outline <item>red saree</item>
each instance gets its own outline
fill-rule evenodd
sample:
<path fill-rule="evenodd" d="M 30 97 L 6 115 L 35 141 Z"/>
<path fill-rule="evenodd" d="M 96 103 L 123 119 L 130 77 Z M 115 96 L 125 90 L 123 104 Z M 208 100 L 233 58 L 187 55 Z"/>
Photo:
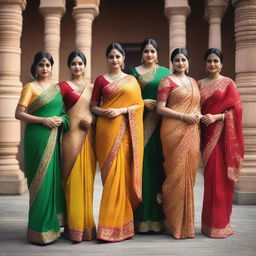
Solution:
<path fill-rule="evenodd" d="M 216 114 L 225 113 L 225 121 L 218 121 L 208 126 L 202 126 L 202 154 L 205 166 L 204 175 L 204 196 L 202 216 L 202 233 L 210 237 L 217 238 L 225 238 L 233 233 L 230 224 L 230 220 L 232 209 L 232 200 L 234 188 L 234 184 L 237 180 L 242 162 L 244 151 L 242 129 L 242 106 L 238 92 L 234 83 L 231 79 L 224 77 L 212 84 L 210 84 L 201 89 L 202 114 Z"/>

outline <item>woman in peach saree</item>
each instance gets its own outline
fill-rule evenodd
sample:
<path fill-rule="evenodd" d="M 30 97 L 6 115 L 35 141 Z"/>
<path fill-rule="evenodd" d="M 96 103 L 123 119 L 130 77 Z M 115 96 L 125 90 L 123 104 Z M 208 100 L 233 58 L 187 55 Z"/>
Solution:
<path fill-rule="evenodd" d="M 96 232 L 93 214 L 93 192 L 96 163 L 94 152 L 94 137 L 92 124 L 93 116 L 90 111 L 90 103 L 92 92 L 92 86 L 84 82 L 84 75 L 86 63 L 86 59 L 83 53 L 79 51 L 72 51 L 68 58 L 68 65 L 73 79 L 59 83 L 62 95 L 71 125 L 70 129 L 63 137 L 63 156 L 62 165 L 63 181 L 65 193 L 67 212 L 67 222 L 65 228 L 65 236 L 72 241 L 77 242 L 84 240 L 91 240 L 95 238 Z"/>
<path fill-rule="evenodd" d="M 194 201 L 193 190 L 198 164 L 199 142 L 199 130 L 198 125 L 201 116 L 200 112 L 200 94 L 198 85 L 194 79 L 185 75 L 188 68 L 188 54 L 186 49 L 182 48 L 177 48 L 172 52 L 171 59 L 174 69 L 173 74 L 168 77 L 163 79 L 159 85 L 157 110 L 163 117 L 160 132 L 163 150 L 164 160 L 165 179 L 163 184 L 162 191 L 163 208 L 165 216 L 165 225 L 167 232 L 177 239 L 191 238 L 195 236 L 194 225 Z"/>
<path fill-rule="evenodd" d="M 141 200 L 142 194 L 142 168 L 143 146 L 143 123 L 142 119 L 143 113 L 143 101 L 141 95 L 140 88 L 135 78 L 122 72 L 121 68 L 124 58 L 124 50 L 120 44 L 114 43 L 107 48 L 106 55 L 108 61 L 109 69 L 108 73 L 97 78 L 94 85 L 91 107 L 93 113 L 97 115 L 95 146 L 97 158 L 101 172 L 103 187 L 97 234 L 98 239 L 111 242 L 120 241 L 134 236 L 134 227 L 133 210 L 138 205 Z"/>

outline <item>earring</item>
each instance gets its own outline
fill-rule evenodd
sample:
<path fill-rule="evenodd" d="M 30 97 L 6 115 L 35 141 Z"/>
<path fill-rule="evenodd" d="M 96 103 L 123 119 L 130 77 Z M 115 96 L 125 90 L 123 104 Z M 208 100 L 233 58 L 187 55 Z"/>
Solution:
<path fill-rule="evenodd" d="M 142 57 L 141 60 L 141 64 L 144 64 L 144 61 Z"/>
<path fill-rule="evenodd" d="M 156 58 L 155 63 L 156 64 L 158 64 L 158 58 Z"/>
<path fill-rule="evenodd" d="M 38 73 L 36 71 L 35 76 L 35 78 L 38 78 Z"/>
<path fill-rule="evenodd" d="M 187 75 L 189 72 L 189 68 L 187 68 L 185 72 Z"/>
<path fill-rule="evenodd" d="M 124 70 L 125 68 L 125 66 L 124 61 L 121 66 L 121 69 Z"/>

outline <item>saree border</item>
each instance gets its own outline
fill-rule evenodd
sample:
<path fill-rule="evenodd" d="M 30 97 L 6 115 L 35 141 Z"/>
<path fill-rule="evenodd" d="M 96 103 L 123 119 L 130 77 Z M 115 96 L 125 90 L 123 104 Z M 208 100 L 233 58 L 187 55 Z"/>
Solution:
<path fill-rule="evenodd" d="M 42 157 L 38 166 L 35 174 L 31 183 L 29 187 L 29 195 L 30 193 L 29 206 L 31 207 L 35 200 L 42 184 L 45 176 L 53 154 L 56 143 L 57 136 L 58 132 L 58 128 L 53 128 L 50 135 Z"/>
<path fill-rule="evenodd" d="M 30 106 L 28 108 L 28 113 L 32 113 L 50 102 L 51 101 L 53 100 L 60 91 L 59 85 L 58 84 L 54 84 L 45 91 L 40 94 L 36 100 L 32 102 Z"/>
<path fill-rule="evenodd" d="M 213 135 L 211 137 L 209 141 L 205 147 L 202 153 L 202 157 L 204 161 L 205 165 L 207 164 L 208 160 L 216 145 L 217 144 L 223 130 L 224 126 L 224 121 L 219 121 L 214 129 Z"/>
<path fill-rule="evenodd" d="M 127 125 L 126 120 L 123 118 L 121 122 L 120 127 L 114 142 L 108 155 L 101 170 L 101 175 L 103 186 L 105 182 L 114 160 L 119 150 L 122 140 L 124 136 Z"/>
<path fill-rule="evenodd" d="M 153 112 L 149 112 L 145 119 L 144 120 L 144 148 L 145 148 L 150 139 L 150 138 L 158 124 L 160 120 L 160 116 L 157 113 Z"/>
<path fill-rule="evenodd" d="M 45 232 L 41 232 L 30 229 L 28 229 L 27 232 L 27 238 L 30 242 L 38 244 L 47 244 L 51 243 L 57 239 L 59 236 L 60 238 L 60 231 L 55 232 L 57 231 L 50 230 Z"/>
<path fill-rule="evenodd" d="M 68 239 L 75 242 L 87 241 L 94 240 L 92 239 L 96 238 L 96 226 L 85 229 L 75 229 L 67 227 L 65 227 L 64 232 L 64 236 Z"/>
<path fill-rule="evenodd" d="M 97 235 L 97 239 L 113 242 L 118 241 L 124 240 L 130 238 L 134 236 L 134 221 L 132 220 L 130 220 L 123 225 L 123 227 L 115 227 L 103 225 L 99 225 L 98 228 Z"/>
<path fill-rule="evenodd" d="M 163 221 L 153 221 L 149 220 L 147 221 L 136 221 L 135 224 L 135 228 L 136 232 L 146 232 L 150 231 L 159 232 L 163 230 L 164 230 L 164 225 Z"/>
<path fill-rule="evenodd" d="M 136 72 L 139 74 L 139 77 L 137 78 L 138 82 L 139 83 L 142 90 L 147 86 L 147 82 L 148 83 L 151 81 L 153 81 L 157 72 L 157 69 L 161 66 L 157 65 L 153 68 L 153 69 L 143 74 L 140 74 L 136 69 L 135 67 Z"/>
<path fill-rule="evenodd" d="M 230 224 L 229 222 L 225 228 L 216 228 L 210 227 L 203 223 L 202 222 L 201 232 L 206 235 L 212 238 L 225 238 L 233 234 L 233 231 Z"/>
<path fill-rule="evenodd" d="M 139 143 L 138 133 L 138 129 L 136 119 L 136 111 L 135 107 L 131 106 L 132 107 L 128 107 L 128 115 L 130 130 L 132 144 L 133 156 L 133 183 L 135 187 L 135 191 L 137 196 L 140 201 L 142 200 L 142 180 L 140 175 L 140 167 L 138 154 L 139 152 L 139 147 L 138 143 Z"/>

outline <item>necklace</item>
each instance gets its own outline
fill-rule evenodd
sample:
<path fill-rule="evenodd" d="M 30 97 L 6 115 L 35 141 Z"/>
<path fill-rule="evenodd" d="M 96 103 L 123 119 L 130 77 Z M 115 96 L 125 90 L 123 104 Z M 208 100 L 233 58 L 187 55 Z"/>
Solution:
<path fill-rule="evenodd" d="M 77 82 L 73 80 L 69 80 L 74 84 L 76 85 L 74 86 L 78 87 L 74 89 L 74 93 L 75 93 L 79 95 L 84 91 L 85 87 L 85 81 Z"/>
<path fill-rule="evenodd" d="M 121 73 L 115 76 L 111 76 L 108 72 L 107 76 L 111 79 L 109 80 L 115 81 L 120 78 L 123 74 L 122 71 Z"/>
<path fill-rule="evenodd" d="M 180 77 L 176 75 L 177 78 L 181 84 L 183 86 L 187 84 L 190 84 L 190 79 L 186 76 L 185 75 L 186 81 L 185 80 L 180 78 Z"/>
<path fill-rule="evenodd" d="M 78 87 L 84 87 L 85 85 L 85 81 L 78 82 L 73 80 L 69 80 Z"/>

